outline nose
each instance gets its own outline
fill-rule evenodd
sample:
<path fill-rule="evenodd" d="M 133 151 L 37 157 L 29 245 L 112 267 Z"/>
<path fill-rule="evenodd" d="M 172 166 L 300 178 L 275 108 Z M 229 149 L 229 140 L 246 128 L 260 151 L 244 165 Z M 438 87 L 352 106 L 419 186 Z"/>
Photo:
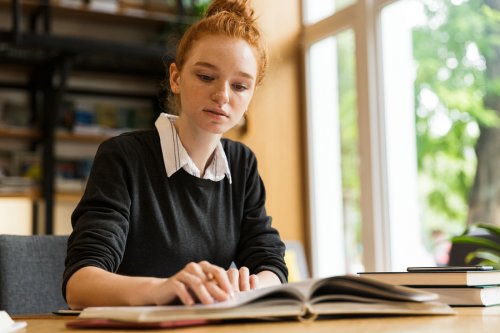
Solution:
<path fill-rule="evenodd" d="M 229 88 L 227 84 L 222 84 L 218 86 L 217 86 L 212 93 L 211 97 L 213 101 L 217 103 L 219 106 L 228 103 L 229 99 Z"/>

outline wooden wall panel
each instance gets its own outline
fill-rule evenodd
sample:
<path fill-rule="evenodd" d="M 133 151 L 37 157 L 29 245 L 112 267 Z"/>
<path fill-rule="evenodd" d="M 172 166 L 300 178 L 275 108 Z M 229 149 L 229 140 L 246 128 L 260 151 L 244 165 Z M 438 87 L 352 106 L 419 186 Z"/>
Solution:
<path fill-rule="evenodd" d="M 259 169 L 267 189 L 267 211 L 273 218 L 273 222 L 285 240 L 298 240 L 304 243 L 306 239 L 305 206 L 306 200 L 303 181 L 304 175 L 302 144 L 303 140 L 302 125 L 300 81 L 300 51 L 299 42 L 301 25 L 300 20 L 300 0 L 253 0 L 253 6 L 259 18 L 259 23 L 267 41 L 270 53 L 270 66 L 262 85 L 257 90 L 248 114 L 248 132 L 241 136 L 231 132 L 227 136 L 243 142 L 250 146 L 257 156 L 259 164 Z"/>

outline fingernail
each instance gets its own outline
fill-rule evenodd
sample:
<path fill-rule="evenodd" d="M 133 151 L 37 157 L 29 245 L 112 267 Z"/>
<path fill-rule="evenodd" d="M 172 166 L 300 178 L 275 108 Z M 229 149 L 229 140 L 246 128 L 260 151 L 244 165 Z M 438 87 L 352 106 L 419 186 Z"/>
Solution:
<path fill-rule="evenodd" d="M 232 290 L 229 294 L 230 299 L 231 298 L 234 298 L 235 296 L 235 294 Z"/>

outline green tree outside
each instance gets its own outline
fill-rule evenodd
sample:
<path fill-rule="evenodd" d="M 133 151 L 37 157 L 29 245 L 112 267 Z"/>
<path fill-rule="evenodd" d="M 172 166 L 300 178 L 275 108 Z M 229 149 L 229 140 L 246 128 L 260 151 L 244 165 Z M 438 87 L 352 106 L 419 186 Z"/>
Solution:
<path fill-rule="evenodd" d="M 423 211 L 423 222 L 426 236 L 434 229 L 440 229 L 449 234 L 459 234 L 469 222 L 476 222 L 474 212 L 480 212 L 492 223 L 496 222 L 484 212 L 485 200 L 500 200 L 500 195 L 495 191 L 491 197 L 483 195 L 492 191 L 500 179 L 489 179 L 480 183 L 478 176 L 485 170 L 492 167 L 500 168 L 500 156 L 486 156 L 478 147 L 482 137 L 488 136 L 483 145 L 498 145 L 499 140 L 493 134 L 498 131 L 500 109 L 497 104 L 500 93 L 500 73 L 497 68 L 500 42 L 500 1 L 464 0 L 422 0 L 428 24 L 414 28 L 413 35 L 414 59 L 417 69 L 415 84 L 415 112 L 420 193 Z"/>

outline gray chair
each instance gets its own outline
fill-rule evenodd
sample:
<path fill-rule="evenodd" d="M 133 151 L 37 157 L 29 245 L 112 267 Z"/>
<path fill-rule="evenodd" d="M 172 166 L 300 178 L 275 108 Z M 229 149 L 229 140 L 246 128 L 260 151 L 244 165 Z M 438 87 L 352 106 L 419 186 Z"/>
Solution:
<path fill-rule="evenodd" d="M 61 292 L 62 278 L 66 253 L 67 236 L 30 236 L 0 235 L 0 310 L 6 310 L 10 315 L 21 314 L 32 314 L 47 313 L 67 307 Z"/>

